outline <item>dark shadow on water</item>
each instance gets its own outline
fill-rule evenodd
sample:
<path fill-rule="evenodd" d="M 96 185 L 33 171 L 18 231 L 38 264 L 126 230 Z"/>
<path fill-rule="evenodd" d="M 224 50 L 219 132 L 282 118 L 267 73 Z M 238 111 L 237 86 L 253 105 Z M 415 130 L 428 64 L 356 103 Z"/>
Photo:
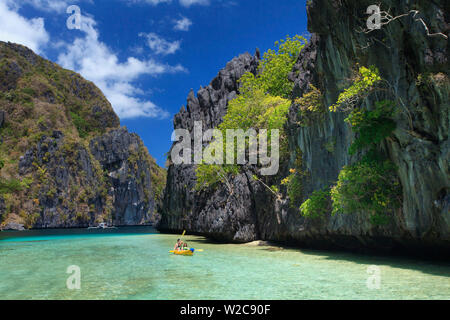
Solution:
<path fill-rule="evenodd" d="M 430 259 L 421 259 L 408 256 L 391 254 L 350 252 L 343 250 L 326 250 L 304 249 L 297 246 L 292 246 L 281 243 L 273 242 L 268 242 L 268 246 L 255 246 L 255 248 L 269 252 L 277 253 L 285 249 L 296 250 L 304 254 L 323 257 L 323 259 L 331 261 L 345 261 L 357 263 L 363 265 L 367 265 L 388 266 L 394 268 L 406 269 L 419 271 L 428 274 L 432 275 L 449 277 L 449 283 L 450 281 L 450 262 Z M 229 244 L 229 242 L 220 241 L 208 238 L 202 238 L 189 240 L 189 244 Z"/>
<path fill-rule="evenodd" d="M 450 261 L 431 259 L 412 257 L 407 255 L 397 254 L 376 253 L 350 252 L 347 250 L 322 250 L 306 248 L 301 248 L 298 246 L 275 242 L 268 242 L 268 246 L 255 246 L 255 248 L 269 252 L 277 253 L 285 249 L 296 250 L 304 254 L 322 257 L 323 259 L 331 261 L 345 261 L 357 263 L 363 265 L 390 266 L 388 267 L 413 270 L 432 275 L 448 277 L 450 283 Z M 212 239 L 204 237 L 204 238 L 189 240 L 189 243 L 200 244 L 229 244 L 229 242 Z"/>
<path fill-rule="evenodd" d="M 207 238 L 195 239 L 188 239 L 189 237 L 189 235 L 187 235 L 184 237 L 186 241 L 189 241 L 189 243 L 206 244 L 229 244 L 229 242 L 225 242 L 212 239 Z"/>
<path fill-rule="evenodd" d="M 441 261 L 418 260 L 414 258 L 386 256 L 364 256 L 353 254 L 338 254 L 334 255 L 328 255 L 327 260 L 339 260 L 350 261 L 362 264 L 368 264 L 382 266 L 389 266 L 393 268 L 409 269 L 432 275 L 449 277 L 448 281 L 450 282 L 450 263 Z"/>
<path fill-rule="evenodd" d="M 364 265 L 388 266 L 394 268 L 406 269 L 413 270 L 432 275 L 449 277 L 448 281 L 450 282 L 450 262 L 439 260 L 422 259 L 406 256 L 389 254 L 371 253 L 355 253 L 351 252 L 334 250 L 330 251 L 310 249 L 305 249 L 277 244 L 279 248 L 294 250 L 296 250 L 304 254 L 315 256 L 319 256 L 326 260 L 333 261 L 346 261 Z M 275 252 L 279 250 L 269 250 Z"/>

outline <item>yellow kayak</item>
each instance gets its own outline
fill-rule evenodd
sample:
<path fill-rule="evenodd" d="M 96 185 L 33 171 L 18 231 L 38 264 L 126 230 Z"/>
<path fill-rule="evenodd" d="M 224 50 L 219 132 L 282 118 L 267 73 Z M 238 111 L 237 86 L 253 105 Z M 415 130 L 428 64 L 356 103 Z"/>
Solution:
<path fill-rule="evenodd" d="M 172 253 L 176 255 L 193 256 L 194 252 L 193 248 L 191 251 L 191 249 L 189 250 L 184 250 L 170 251 L 170 253 Z"/>

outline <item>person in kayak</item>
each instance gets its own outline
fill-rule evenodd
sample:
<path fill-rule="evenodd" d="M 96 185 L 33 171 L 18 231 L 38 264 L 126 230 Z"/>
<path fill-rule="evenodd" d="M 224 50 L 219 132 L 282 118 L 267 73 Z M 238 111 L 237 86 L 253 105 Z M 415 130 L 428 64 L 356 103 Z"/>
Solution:
<path fill-rule="evenodd" d="M 191 251 L 193 254 L 195 249 L 193 248 L 189 248 L 188 244 L 185 242 L 183 244 L 183 251 Z"/>
<path fill-rule="evenodd" d="M 183 242 L 182 243 L 181 239 L 178 239 L 174 247 L 174 251 L 177 251 L 182 250 Z"/>

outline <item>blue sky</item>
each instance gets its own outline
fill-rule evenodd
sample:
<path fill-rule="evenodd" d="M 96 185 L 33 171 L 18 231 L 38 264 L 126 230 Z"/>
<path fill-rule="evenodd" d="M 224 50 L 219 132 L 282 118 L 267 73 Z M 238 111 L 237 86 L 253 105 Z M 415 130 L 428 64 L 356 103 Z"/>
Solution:
<path fill-rule="evenodd" d="M 186 102 L 187 95 L 191 89 L 198 90 L 201 85 L 206 86 L 233 57 L 245 52 L 254 53 L 256 46 L 263 52 L 272 47 L 274 42 L 288 35 L 307 35 L 305 1 L 301 0 L 66 0 L 59 1 L 46 0 L 0 0 L 0 40 L 16 42 L 26 45 L 41 55 L 65 67 L 76 71 L 99 86 L 110 101 L 121 119 L 121 124 L 140 135 L 152 156 L 156 158 L 159 165 L 164 166 L 166 153 L 171 147 L 172 118 Z M 77 5 L 81 11 L 81 29 L 67 29 L 66 22 L 70 15 L 66 11 L 70 5 Z"/>

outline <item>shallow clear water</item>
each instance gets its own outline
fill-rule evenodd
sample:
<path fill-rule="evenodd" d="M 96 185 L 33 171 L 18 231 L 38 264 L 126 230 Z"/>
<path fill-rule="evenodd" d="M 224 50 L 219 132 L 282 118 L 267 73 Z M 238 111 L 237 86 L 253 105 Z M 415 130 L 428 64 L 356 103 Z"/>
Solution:
<path fill-rule="evenodd" d="M 177 239 L 177 235 L 162 235 L 150 229 L 122 229 L 113 233 L 92 234 L 85 231 L 70 231 L 76 234 L 52 235 L 41 235 L 45 232 L 17 233 L 11 238 L 0 240 L 0 299 L 227 299 L 450 299 L 450 268 L 448 264 L 389 257 L 374 257 L 341 253 L 223 244 L 213 244 L 200 237 L 186 236 L 185 240 L 194 247 L 205 251 L 195 253 L 194 257 L 176 256 L 168 253 Z M 69 276 L 66 272 L 69 265 L 78 265 L 81 270 L 81 290 L 68 290 L 65 282 Z M 373 264 L 380 268 L 380 289 L 368 289 L 366 282 L 369 276 L 366 269 Z M 23 234 L 32 236 L 17 238 Z"/>

